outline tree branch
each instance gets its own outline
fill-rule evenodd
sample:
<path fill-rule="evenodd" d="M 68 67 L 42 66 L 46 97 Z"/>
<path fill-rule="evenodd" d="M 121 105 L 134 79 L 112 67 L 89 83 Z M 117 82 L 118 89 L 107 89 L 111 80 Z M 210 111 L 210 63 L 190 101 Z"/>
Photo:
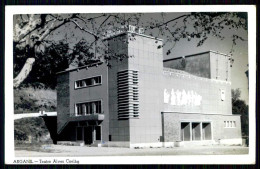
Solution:
<path fill-rule="evenodd" d="M 159 25 L 151 26 L 150 28 L 152 29 L 160 27 L 166 25 L 171 22 L 179 19 L 184 17 L 188 17 L 191 15 L 182 15 L 178 17 L 170 20 Z"/>
<path fill-rule="evenodd" d="M 26 78 L 30 72 L 35 61 L 35 59 L 33 58 L 28 58 L 26 61 L 26 62 L 21 71 L 16 77 L 16 78 L 13 79 L 13 84 L 14 88 L 17 88 Z"/>
<path fill-rule="evenodd" d="M 97 39 L 100 38 L 94 33 L 86 29 L 85 29 L 82 27 L 75 21 L 71 19 L 71 22 L 75 24 L 79 29 L 84 31 L 94 36 L 96 40 Z"/>
<path fill-rule="evenodd" d="M 110 14 L 100 25 L 97 31 L 98 31 L 101 27 L 111 16 Z"/>

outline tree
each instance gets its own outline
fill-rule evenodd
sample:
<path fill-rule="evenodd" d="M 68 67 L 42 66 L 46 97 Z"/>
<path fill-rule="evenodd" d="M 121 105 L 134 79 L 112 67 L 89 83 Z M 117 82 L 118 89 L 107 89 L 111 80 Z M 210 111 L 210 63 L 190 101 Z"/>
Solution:
<path fill-rule="evenodd" d="M 241 93 L 240 89 L 232 89 L 232 113 L 235 114 L 240 114 L 241 116 L 241 123 L 242 135 L 244 136 L 248 136 L 249 132 L 249 126 L 248 109 L 248 104 L 247 106 L 244 100 L 240 100 L 240 97 Z"/>
<path fill-rule="evenodd" d="M 60 71 L 62 71 L 68 67 L 74 58 L 74 56 L 69 54 L 69 47 L 68 43 L 61 41 L 60 41 L 56 43 L 52 42 L 50 46 L 45 47 L 45 51 L 46 52 L 37 54 L 34 59 L 38 62 L 31 69 L 30 76 L 29 76 L 24 80 L 23 84 L 27 86 L 32 86 L 43 87 L 48 87 L 55 88 L 56 84 L 56 73 Z M 21 51 L 20 51 L 16 49 L 15 53 L 20 53 L 20 55 L 14 55 L 14 76 L 18 75 L 21 68 L 24 64 L 26 61 L 26 57 L 21 57 L 22 55 L 26 53 L 27 52 Z"/>
<path fill-rule="evenodd" d="M 74 59 L 72 65 L 77 67 L 78 66 L 84 66 L 84 65 L 92 63 L 97 61 L 98 60 L 94 58 L 94 53 L 90 51 L 90 47 L 89 49 L 90 44 L 85 40 L 83 39 L 76 43 L 71 54 L 72 55 Z"/>
<path fill-rule="evenodd" d="M 232 100 L 232 104 L 233 104 L 240 99 L 241 93 L 241 91 L 238 87 L 237 89 L 232 89 L 231 92 Z"/>
<path fill-rule="evenodd" d="M 157 47 L 159 48 L 163 47 L 167 44 L 171 44 L 166 54 L 169 55 L 177 42 L 182 39 L 186 39 L 189 41 L 192 39 L 199 39 L 197 46 L 202 46 L 209 36 L 213 36 L 222 40 L 226 37 L 222 35 L 222 31 L 230 29 L 232 30 L 236 30 L 240 29 L 247 30 L 247 13 L 217 13 L 186 13 L 169 19 L 170 14 L 161 13 L 154 17 L 143 19 L 148 14 L 133 13 L 107 14 L 48 14 L 22 15 L 15 15 L 14 37 L 13 35 L 14 46 L 15 50 L 18 49 L 25 52 L 22 56 L 26 61 L 22 67 L 20 72 L 14 79 L 14 87 L 18 87 L 26 78 L 31 71 L 35 61 L 38 65 L 38 56 L 45 57 L 46 47 L 55 42 L 58 37 L 63 37 L 60 39 L 71 39 L 78 36 L 75 41 L 79 41 L 80 36 L 74 32 L 79 31 L 86 34 L 88 43 L 84 44 L 87 48 L 91 54 L 87 60 L 103 60 L 108 63 L 109 60 L 113 57 L 129 57 L 127 56 L 118 56 L 115 51 L 107 51 L 107 45 L 102 39 L 108 35 L 106 34 L 115 32 L 122 28 L 127 30 L 127 25 L 133 25 L 144 28 L 146 34 L 159 38 L 164 37 L 165 41 L 163 45 Z M 233 31 L 231 37 L 234 46 L 236 45 L 236 41 L 239 40 L 245 41 L 245 39 Z M 233 48 L 232 46 L 231 52 L 233 52 Z M 112 30 L 109 32 L 106 30 Z"/>

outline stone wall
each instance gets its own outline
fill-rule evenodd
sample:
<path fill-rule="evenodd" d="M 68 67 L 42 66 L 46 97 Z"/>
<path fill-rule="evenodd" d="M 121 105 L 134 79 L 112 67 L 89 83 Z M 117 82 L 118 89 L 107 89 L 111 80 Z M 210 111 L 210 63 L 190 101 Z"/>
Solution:
<path fill-rule="evenodd" d="M 209 122 L 211 123 L 212 131 L 212 140 L 218 141 L 224 139 L 241 139 L 241 125 L 240 116 L 236 115 L 226 115 L 206 114 L 178 113 L 170 113 L 172 112 L 164 113 L 166 112 L 162 113 L 164 134 L 164 141 L 166 142 L 181 141 L 181 122 Z M 225 127 L 224 122 L 225 121 L 235 121 L 236 123 L 236 127 Z"/>

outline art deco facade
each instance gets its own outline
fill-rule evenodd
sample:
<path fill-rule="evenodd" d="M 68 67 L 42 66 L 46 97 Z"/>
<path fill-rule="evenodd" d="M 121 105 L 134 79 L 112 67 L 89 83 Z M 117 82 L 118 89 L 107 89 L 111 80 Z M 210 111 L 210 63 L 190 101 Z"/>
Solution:
<path fill-rule="evenodd" d="M 57 130 L 59 137 L 59 141 L 66 141 L 104 146 L 117 146 L 128 147 L 145 146 L 149 147 L 172 146 L 177 145 L 177 143 L 186 144 L 213 144 L 217 143 L 228 144 L 241 144 L 241 129 L 240 116 L 236 115 L 232 115 L 231 98 L 231 80 L 229 56 L 224 54 L 212 51 L 171 59 L 163 60 L 163 50 L 160 46 L 162 45 L 162 40 L 142 34 L 133 32 L 122 32 L 106 39 L 110 53 L 128 55 L 129 57 L 122 60 L 113 58 L 110 62 L 111 68 L 101 62 L 60 72 L 57 79 L 58 84 L 57 91 L 58 106 L 57 113 Z"/>

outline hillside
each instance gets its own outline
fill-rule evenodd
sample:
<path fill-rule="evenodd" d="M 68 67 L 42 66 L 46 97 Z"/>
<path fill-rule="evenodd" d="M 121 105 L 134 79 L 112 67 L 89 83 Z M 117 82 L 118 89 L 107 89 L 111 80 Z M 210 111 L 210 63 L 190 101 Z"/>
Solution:
<path fill-rule="evenodd" d="M 50 137 L 50 134 L 45 124 L 44 120 L 40 117 L 30 117 L 32 118 L 27 118 L 19 119 L 14 121 L 14 136 L 15 142 L 16 144 L 25 143 L 37 143 L 41 142 L 46 143 L 50 142 L 51 143 L 52 141 Z"/>
<path fill-rule="evenodd" d="M 31 86 L 27 87 L 22 87 L 18 89 L 14 89 L 14 114 L 25 113 L 36 113 L 43 110 L 46 111 L 56 111 L 56 90 L 48 88 L 40 87 L 34 87 Z M 32 145 L 40 143 L 53 143 L 51 138 L 50 133 L 43 118 L 39 117 L 31 117 L 27 118 L 18 119 L 14 121 L 14 137 L 16 145 L 17 146 L 21 145 L 26 144 Z"/>
<path fill-rule="evenodd" d="M 18 89 L 14 89 L 14 112 L 15 114 L 22 113 L 39 112 L 40 110 L 49 111 L 56 111 L 57 100 L 56 97 L 56 90 L 51 89 L 47 88 L 40 88 L 28 87 L 26 88 L 25 87 Z"/>

